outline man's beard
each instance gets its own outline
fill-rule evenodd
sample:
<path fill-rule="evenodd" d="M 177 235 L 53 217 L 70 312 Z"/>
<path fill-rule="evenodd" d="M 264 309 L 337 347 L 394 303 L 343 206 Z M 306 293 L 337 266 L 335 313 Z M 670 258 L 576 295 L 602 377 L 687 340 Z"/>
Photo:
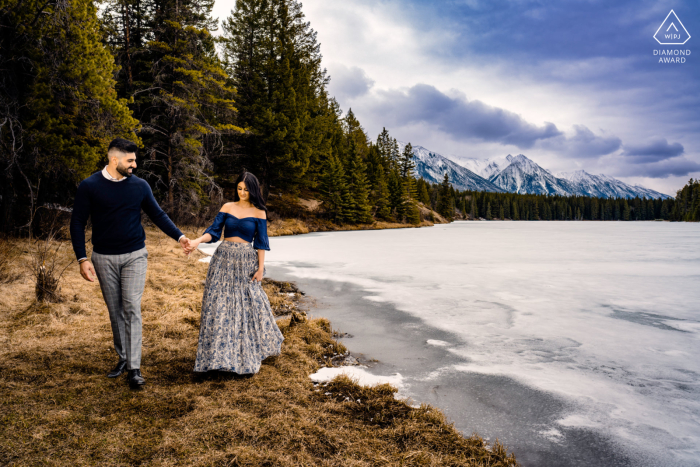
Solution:
<path fill-rule="evenodd" d="M 127 178 L 131 176 L 132 174 L 133 173 L 129 172 L 128 168 L 118 163 L 118 165 L 116 169 L 118 173 Z"/>

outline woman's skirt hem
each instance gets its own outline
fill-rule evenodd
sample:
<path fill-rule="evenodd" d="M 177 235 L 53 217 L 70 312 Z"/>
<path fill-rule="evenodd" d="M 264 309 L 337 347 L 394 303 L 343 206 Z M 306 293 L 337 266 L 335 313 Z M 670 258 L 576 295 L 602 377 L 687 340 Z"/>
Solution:
<path fill-rule="evenodd" d="M 284 338 L 277 325 L 267 296 L 260 282 L 252 281 L 252 276 L 258 268 L 257 252 L 250 243 L 223 242 L 212 257 L 207 274 L 202 305 L 199 339 L 194 372 L 204 372 L 214 370 L 227 371 L 243 374 L 253 374 L 258 372 L 262 361 L 269 356 L 279 355 Z"/>

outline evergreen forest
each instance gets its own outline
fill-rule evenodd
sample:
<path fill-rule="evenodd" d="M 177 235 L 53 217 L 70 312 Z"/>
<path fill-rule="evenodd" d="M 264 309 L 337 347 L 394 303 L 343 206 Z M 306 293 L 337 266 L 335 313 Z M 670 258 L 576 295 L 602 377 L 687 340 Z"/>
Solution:
<path fill-rule="evenodd" d="M 140 145 L 137 175 L 149 182 L 160 204 L 177 223 L 200 223 L 218 209 L 242 169 L 254 173 L 261 182 L 264 197 L 283 194 L 322 200 L 321 216 L 337 224 L 366 224 L 379 220 L 416 224 L 434 217 L 431 209 L 447 219 L 468 218 L 527 220 L 700 220 L 700 184 L 692 179 L 674 200 L 608 199 L 467 192 L 455 191 L 446 176 L 442 184 L 430 184 L 417 177 L 410 143 L 403 151 L 385 128 L 372 141 L 351 109 L 343 110 L 327 90 L 331 78 L 322 66 L 320 43 L 296 0 L 237 0 L 231 14 L 220 23 L 212 15 L 214 0 L 107 0 L 98 4 L 90 0 L 0 0 L 0 231 L 20 236 L 35 228 L 35 219 L 50 211 L 70 208 L 78 182 L 103 167 L 108 143 L 119 135 Z"/>

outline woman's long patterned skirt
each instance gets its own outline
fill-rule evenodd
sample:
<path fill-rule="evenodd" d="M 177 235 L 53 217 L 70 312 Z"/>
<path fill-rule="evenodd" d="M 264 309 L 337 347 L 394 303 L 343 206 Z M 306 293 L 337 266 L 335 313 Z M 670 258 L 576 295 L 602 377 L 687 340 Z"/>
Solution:
<path fill-rule="evenodd" d="M 262 360 L 269 356 L 280 354 L 283 337 L 275 321 L 268 298 L 260 283 L 251 281 L 253 274 L 258 270 L 258 259 L 256 251 L 250 243 L 242 243 L 223 241 L 211 259 L 206 280 L 201 313 L 199 340 L 194 372 L 203 372 L 214 370 L 230 371 L 240 374 L 258 373 Z"/>

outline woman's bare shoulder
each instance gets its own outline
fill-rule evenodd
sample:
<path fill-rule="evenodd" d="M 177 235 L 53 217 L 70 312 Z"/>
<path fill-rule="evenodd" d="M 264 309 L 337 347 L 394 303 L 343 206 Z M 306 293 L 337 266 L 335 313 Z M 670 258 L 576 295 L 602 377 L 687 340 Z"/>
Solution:
<path fill-rule="evenodd" d="M 221 207 L 220 212 L 228 213 L 230 214 L 231 213 L 231 209 L 234 205 L 235 207 L 235 202 L 229 202 L 227 203 L 226 203 Z"/>
<path fill-rule="evenodd" d="M 264 210 L 259 209 L 255 208 L 255 217 L 261 219 L 266 219 L 266 211 Z"/>

